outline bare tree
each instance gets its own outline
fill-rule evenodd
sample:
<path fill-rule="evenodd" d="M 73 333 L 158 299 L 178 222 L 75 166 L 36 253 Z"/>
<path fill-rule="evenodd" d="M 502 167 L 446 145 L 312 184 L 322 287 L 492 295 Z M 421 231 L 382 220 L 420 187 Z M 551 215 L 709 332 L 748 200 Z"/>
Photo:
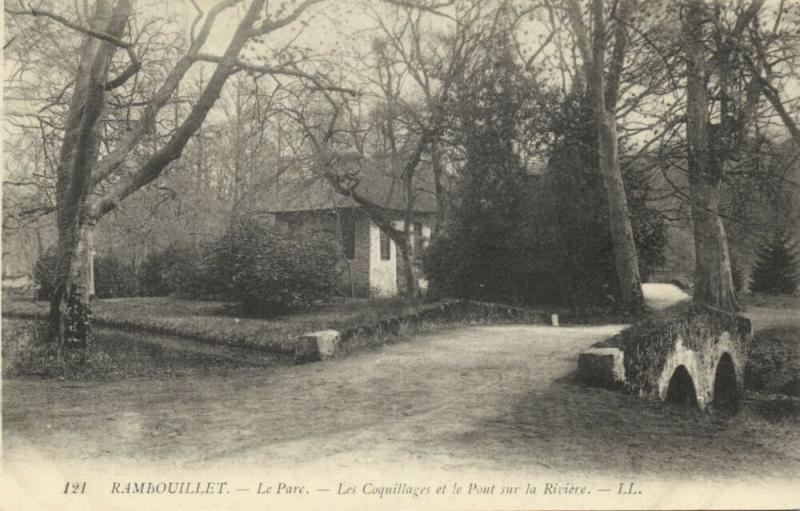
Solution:
<path fill-rule="evenodd" d="M 58 230 L 58 253 L 57 274 L 50 315 L 54 337 L 64 348 L 84 348 L 88 345 L 90 323 L 88 261 L 93 228 L 100 218 L 119 207 L 120 202 L 160 176 L 167 166 L 180 157 L 185 145 L 202 124 L 218 98 L 228 78 L 242 70 L 307 80 L 322 87 L 325 78 L 302 70 L 296 61 L 290 59 L 277 65 L 244 62 L 239 57 L 246 45 L 257 45 L 258 40 L 297 21 L 309 8 L 323 0 L 299 0 L 274 7 L 264 0 L 220 0 L 205 13 L 196 6 L 197 16 L 192 26 L 189 46 L 138 110 L 138 116 L 111 147 L 101 148 L 98 144 L 98 126 L 108 98 L 108 91 L 121 86 L 137 74 L 139 67 L 132 43 L 123 40 L 126 29 L 133 17 L 132 0 L 97 0 L 87 25 L 72 21 L 67 15 L 36 9 L 20 10 L 6 9 L 6 14 L 45 17 L 83 34 L 83 39 L 57 169 L 56 210 Z M 189 70 L 198 62 L 211 63 L 213 71 L 189 111 L 163 143 L 154 148 L 135 168 L 130 168 L 130 157 L 143 147 L 143 143 Z M 218 56 L 201 53 L 221 14 L 240 5 L 245 4 L 240 18 L 224 52 Z M 130 62 L 116 77 L 110 78 L 109 69 L 118 49 L 126 50 Z M 97 200 L 89 201 L 90 190 L 100 188 L 104 191 Z"/>

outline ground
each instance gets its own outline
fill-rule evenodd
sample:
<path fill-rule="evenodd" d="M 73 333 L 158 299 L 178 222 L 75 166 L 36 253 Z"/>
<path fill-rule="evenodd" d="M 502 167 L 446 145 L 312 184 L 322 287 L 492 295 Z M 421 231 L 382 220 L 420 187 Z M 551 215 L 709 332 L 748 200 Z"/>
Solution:
<path fill-rule="evenodd" d="M 800 399 L 750 392 L 735 415 L 712 415 L 670 405 L 643 401 L 632 395 L 583 386 L 576 379 L 576 361 L 579 351 L 622 330 L 623 325 L 585 326 L 500 325 L 496 326 L 460 326 L 424 334 L 330 361 L 296 366 L 249 350 L 195 342 L 179 338 L 100 330 L 100 338 L 112 340 L 132 362 L 144 354 L 160 361 L 112 378 L 73 380 L 30 377 L 7 377 L 3 383 L 3 455 L 7 463 L 61 460 L 100 466 L 105 463 L 163 463 L 192 470 L 230 465 L 329 473 L 361 471 L 392 475 L 399 467 L 420 466 L 433 470 L 522 474 L 586 473 L 614 477 L 736 477 L 765 479 L 800 476 Z M 778 307 L 756 302 L 748 312 L 756 329 L 800 324 L 795 301 Z M 645 288 L 648 301 L 661 307 L 686 296 L 658 286 Z"/>
<path fill-rule="evenodd" d="M 446 330 L 325 363 L 263 368 L 242 368 L 228 375 L 142 378 L 113 382 L 72 382 L 17 378 L 4 382 L 4 455 L 9 461 L 38 458 L 93 462 L 122 459 L 174 463 L 190 469 L 226 464 L 314 469 L 321 467 L 350 470 L 412 463 L 449 470 L 580 472 L 685 477 L 689 472 L 723 477 L 740 474 L 763 478 L 800 475 L 800 409 L 797 402 L 777 413 L 773 399 L 748 400 L 735 417 L 721 417 L 639 400 L 634 396 L 581 386 L 574 379 L 577 352 L 619 331 L 623 326 L 584 327 L 486 326 Z"/>

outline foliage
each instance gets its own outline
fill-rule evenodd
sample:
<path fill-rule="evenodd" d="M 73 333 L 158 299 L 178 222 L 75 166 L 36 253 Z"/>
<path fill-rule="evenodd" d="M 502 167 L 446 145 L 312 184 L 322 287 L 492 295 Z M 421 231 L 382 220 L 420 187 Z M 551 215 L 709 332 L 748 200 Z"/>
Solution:
<path fill-rule="evenodd" d="M 745 369 L 745 384 L 749 390 L 773 392 L 800 397 L 800 345 L 797 341 L 800 337 L 800 327 L 793 325 L 787 325 L 765 329 L 756 333 L 752 342 Z"/>
<path fill-rule="evenodd" d="M 505 118 L 506 132 L 492 129 L 492 123 L 478 124 L 471 143 L 465 144 L 467 159 L 459 182 L 458 197 L 445 227 L 423 256 L 424 269 L 437 292 L 451 296 L 520 303 L 578 306 L 613 306 L 619 302 L 619 289 L 609 224 L 607 198 L 597 166 L 596 137 L 588 107 L 581 99 L 571 98 L 547 118 L 540 118 L 540 126 L 527 125 L 524 130 L 544 130 L 545 121 L 557 138 L 551 146 L 547 171 L 532 175 L 521 168 L 513 142 L 523 137 L 515 132 L 518 124 Z M 663 263 L 667 228 L 661 213 L 648 204 L 650 188 L 645 174 L 628 162 L 622 167 L 642 278 L 646 278 L 651 269 Z M 514 96 L 495 101 L 479 101 L 500 116 L 505 109 L 515 111 Z M 465 109 L 465 117 L 476 112 L 477 108 Z"/>
<path fill-rule="evenodd" d="M 534 79 L 528 72 L 513 61 L 504 32 L 487 41 L 487 53 L 459 89 L 455 135 L 466 156 L 459 173 L 454 202 L 448 215 L 448 223 L 423 255 L 423 269 L 431 279 L 434 292 L 453 297 L 510 302 L 520 301 L 529 283 L 526 273 L 525 234 L 521 228 L 525 214 L 528 177 L 520 156 L 520 150 L 535 150 L 535 144 L 520 144 L 520 140 L 529 140 L 531 134 L 541 134 L 542 118 L 547 109 L 539 108 Z"/>
<path fill-rule="evenodd" d="M 790 242 L 789 237 L 784 235 L 776 235 L 758 251 L 756 263 L 752 271 L 750 290 L 755 293 L 778 294 L 792 294 L 797 289 L 800 278 L 798 271 L 800 262 L 795 251 L 795 244 Z"/>
<path fill-rule="evenodd" d="M 97 256 L 94 261 L 95 281 L 95 295 L 99 298 L 110 298 L 138 296 L 139 285 L 135 269 L 132 264 L 126 262 L 114 255 Z"/>
<path fill-rule="evenodd" d="M 214 287 L 208 275 L 207 260 L 208 256 L 207 251 L 202 248 L 190 245 L 172 244 L 162 251 L 150 254 L 145 260 L 139 273 L 140 296 L 161 296 L 174 295 L 191 298 L 204 298 L 209 299 L 219 295 L 219 289 Z"/>
<path fill-rule="evenodd" d="M 329 298 L 333 293 L 336 276 L 336 251 L 329 238 L 317 232 L 304 232 L 284 233 L 262 220 L 250 218 L 242 218 L 235 221 L 224 235 L 211 247 L 209 275 L 218 286 L 224 298 L 238 303 L 246 313 L 270 316 L 292 311 L 308 310 L 315 301 Z"/>
<path fill-rule="evenodd" d="M 558 137 L 552 149 L 547 171 L 536 193 L 534 224 L 538 224 L 538 236 L 541 241 L 545 276 L 557 276 L 558 280 L 547 286 L 550 299 L 560 303 L 574 305 L 603 304 L 612 305 L 618 301 L 619 293 L 609 221 L 608 204 L 602 178 L 597 167 L 597 146 L 596 131 L 587 103 L 580 98 L 569 98 L 554 119 L 554 130 Z M 663 263 L 666 240 L 666 227 L 662 214 L 648 204 L 649 184 L 644 173 L 624 158 L 625 148 L 622 144 L 619 149 L 622 156 L 623 176 L 642 280 L 646 280 L 652 269 Z"/>

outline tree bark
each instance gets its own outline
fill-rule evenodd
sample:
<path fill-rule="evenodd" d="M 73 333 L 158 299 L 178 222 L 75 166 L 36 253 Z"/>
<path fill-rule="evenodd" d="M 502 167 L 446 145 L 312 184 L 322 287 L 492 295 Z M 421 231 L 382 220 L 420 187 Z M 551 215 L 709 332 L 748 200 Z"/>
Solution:
<path fill-rule="evenodd" d="M 692 217 L 694 230 L 695 252 L 695 276 L 693 298 L 695 302 L 713 306 L 725 310 L 739 310 L 740 306 L 736 295 L 732 277 L 731 265 L 726 233 L 722 220 L 719 215 L 720 195 L 720 183 L 701 183 L 693 182 L 691 186 L 690 194 L 692 199 Z"/>
<path fill-rule="evenodd" d="M 706 55 L 703 28 L 705 6 L 703 0 L 689 0 L 683 24 L 687 70 L 687 133 L 689 180 L 695 247 L 695 279 L 693 297 L 694 302 L 713 306 L 725 310 L 736 310 L 740 308 L 733 283 L 726 233 L 719 212 L 724 155 L 720 149 L 724 141 L 722 136 L 712 137 L 708 113 L 708 96 L 706 81 Z"/>
<path fill-rule="evenodd" d="M 63 297 L 59 304 L 58 333 L 62 355 L 71 361 L 82 361 L 86 351 L 90 344 L 90 335 L 92 314 L 90 305 L 92 284 L 91 279 L 91 259 L 93 225 L 88 222 L 82 222 L 74 253 L 70 261 L 69 274 L 66 283 Z"/>

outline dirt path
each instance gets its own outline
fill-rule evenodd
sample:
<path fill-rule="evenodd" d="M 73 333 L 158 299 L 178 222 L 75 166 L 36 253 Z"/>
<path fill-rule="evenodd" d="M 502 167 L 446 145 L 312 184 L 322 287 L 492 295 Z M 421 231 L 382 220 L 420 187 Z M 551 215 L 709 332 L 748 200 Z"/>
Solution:
<path fill-rule="evenodd" d="M 578 351 L 617 332 L 621 326 L 561 328 L 542 326 L 496 326 L 452 329 L 346 358 L 301 366 L 241 369 L 227 376 L 138 379 L 109 383 L 12 379 L 4 382 L 4 455 L 9 459 L 24 459 L 34 454 L 75 461 L 131 460 L 173 462 L 193 469 L 234 462 L 241 466 L 360 468 L 412 462 L 440 469 L 583 471 L 687 476 L 690 472 L 724 475 L 745 473 L 757 477 L 800 475 L 800 409 L 795 402 L 792 414 L 770 414 L 770 403 L 750 402 L 736 417 L 720 418 L 646 402 L 615 392 L 583 387 L 573 381 Z"/>

